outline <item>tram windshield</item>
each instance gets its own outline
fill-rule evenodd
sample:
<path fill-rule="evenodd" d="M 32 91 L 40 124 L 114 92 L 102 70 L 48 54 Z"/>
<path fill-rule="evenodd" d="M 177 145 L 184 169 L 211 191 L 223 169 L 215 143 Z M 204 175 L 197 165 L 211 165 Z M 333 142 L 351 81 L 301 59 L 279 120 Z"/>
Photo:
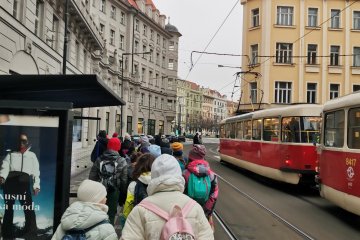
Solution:
<path fill-rule="evenodd" d="M 282 119 L 282 139 L 281 137 L 282 142 L 310 143 L 317 142 L 317 137 L 319 134 L 321 119 L 320 117 L 286 117 Z"/>

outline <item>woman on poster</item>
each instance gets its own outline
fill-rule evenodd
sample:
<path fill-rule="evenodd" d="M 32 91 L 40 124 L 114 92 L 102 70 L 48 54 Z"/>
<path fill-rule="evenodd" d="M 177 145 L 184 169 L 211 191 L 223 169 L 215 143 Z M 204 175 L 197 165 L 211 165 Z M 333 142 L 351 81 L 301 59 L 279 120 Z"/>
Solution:
<path fill-rule="evenodd" d="M 19 140 L 18 150 L 10 152 L 3 161 L 0 171 L 0 184 L 3 184 L 3 195 L 5 203 L 5 210 L 2 227 L 2 236 L 4 239 L 18 237 L 15 234 L 15 227 L 13 222 L 14 216 L 14 210 L 23 210 L 25 217 L 25 225 L 22 232 L 22 237 L 29 238 L 36 238 L 37 227 L 36 222 L 36 217 L 34 209 L 34 205 L 32 198 L 31 189 L 36 196 L 40 191 L 40 175 L 39 162 L 34 152 L 30 151 L 30 147 L 27 136 L 25 134 L 21 134 Z M 15 200 L 19 200 L 20 206 L 15 205 Z"/>

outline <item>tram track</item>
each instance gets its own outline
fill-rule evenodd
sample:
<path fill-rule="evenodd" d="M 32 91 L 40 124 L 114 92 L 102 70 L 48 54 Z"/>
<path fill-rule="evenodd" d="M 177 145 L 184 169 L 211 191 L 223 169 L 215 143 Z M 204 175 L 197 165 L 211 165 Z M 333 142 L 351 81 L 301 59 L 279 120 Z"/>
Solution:
<path fill-rule="evenodd" d="M 237 192 L 241 194 L 244 197 L 264 210 L 280 222 L 286 226 L 291 230 L 304 239 L 312 240 L 316 239 L 310 235 L 299 228 L 285 219 L 275 212 L 245 192 L 241 190 L 225 179 L 219 175 L 217 175 L 219 179 L 228 185 Z M 231 239 L 238 239 L 231 229 L 227 224 L 225 220 L 221 218 L 221 217 L 218 212 L 215 212 L 215 217 L 216 217 L 220 224 Z"/>

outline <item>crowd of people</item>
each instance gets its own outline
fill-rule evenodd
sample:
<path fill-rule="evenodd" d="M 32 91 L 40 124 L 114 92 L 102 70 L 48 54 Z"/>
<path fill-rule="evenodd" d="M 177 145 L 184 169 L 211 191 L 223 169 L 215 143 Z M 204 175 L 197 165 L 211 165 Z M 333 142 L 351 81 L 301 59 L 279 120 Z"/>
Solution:
<path fill-rule="evenodd" d="M 121 239 L 126 240 L 157 239 L 192 239 L 207 240 L 214 239 L 214 226 L 212 217 L 218 194 L 218 186 L 216 174 L 212 171 L 209 164 L 205 159 L 206 149 L 198 135 L 188 155 L 185 157 L 183 144 L 179 142 L 170 143 L 163 135 L 159 134 L 153 140 L 144 135 L 137 141 L 133 141 L 129 134 L 125 134 L 123 142 L 115 132 L 110 139 L 104 130 L 98 133 L 98 139 L 91 154 L 92 167 L 88 179 L 83 181 L 78 188 L 77 201 L 71 204 L 63 215 L 60 223 L 52 239 L 94 239 Z M 122 230 L 120 237 L 116 234 L 114 227 L 117 213 Z M 121 211 L 117 211 L 119 206 Z"/>

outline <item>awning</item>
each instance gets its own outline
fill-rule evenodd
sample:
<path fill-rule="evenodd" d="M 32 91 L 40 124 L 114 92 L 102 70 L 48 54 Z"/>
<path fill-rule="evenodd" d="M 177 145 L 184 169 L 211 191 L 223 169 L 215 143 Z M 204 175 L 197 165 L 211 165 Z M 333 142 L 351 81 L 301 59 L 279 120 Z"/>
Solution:
<path fill-rule="evenodd" d="M 74 108 L 96 107 L 107 106 L 114 106 L 125 105 L 125 102 L 99 78 L 95 75 L 0 75 L 0 100 L 24 100 L 33 101 L 56 102 L 68 102 L 73 103 Z"/>

